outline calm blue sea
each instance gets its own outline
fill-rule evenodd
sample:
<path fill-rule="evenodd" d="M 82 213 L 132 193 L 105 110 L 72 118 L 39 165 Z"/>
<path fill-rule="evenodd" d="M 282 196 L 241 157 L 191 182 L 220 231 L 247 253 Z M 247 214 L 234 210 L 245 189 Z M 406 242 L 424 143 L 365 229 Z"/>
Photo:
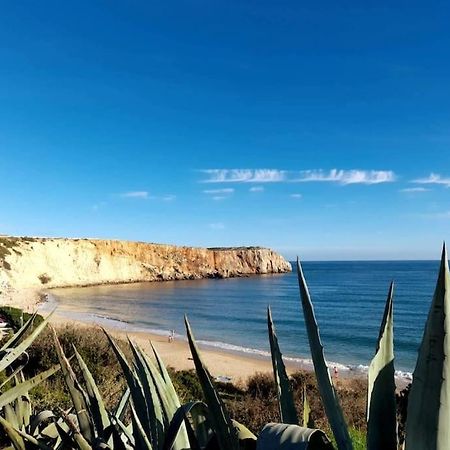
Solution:
<path fill-rule="evenodd" d="M 51 292 L 61 314 L 98 322 L 106 321 L 121 327 L 138 330 L 147 330 L 166 334 L 173 328 L 178 335 L 184 335 L 183 315 L 187 313 L 197 339 L 221 348 L 255 354 L 265 354 L 269 349 L 267 336 L 266 309 L 270 304 L 283 354 L 292 358 L 309 359 L 309 350 L 299 296 L 295 270 L 289 274 L 256 276 L 247 278 L 200 280 L 58 289 Z M 394 280 L 395 347 L 396 369 L 410 373 L 414 368 L 416 356 L 436 281 L 439 267 L 439 261 L 372 261 L 368 262 L 304 262 L 303 266 L 318 320 L 327 360 L 360 370 L 368 365 L 373 355 L 390 281 Z"/>

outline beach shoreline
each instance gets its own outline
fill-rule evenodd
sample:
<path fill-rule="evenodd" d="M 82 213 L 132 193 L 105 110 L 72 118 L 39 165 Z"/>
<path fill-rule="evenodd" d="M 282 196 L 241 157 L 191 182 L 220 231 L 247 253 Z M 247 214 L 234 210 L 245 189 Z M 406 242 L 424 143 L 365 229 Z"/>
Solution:
<path fill-rule="evenodd" d="M 170 331 L 137 329 L 130 328 L 130 324 L 111 320 L 106 317 L 89 317 L 84 313 L 79 311 L 71 313 L 66 311 L 58 311 L 58 304 L 50 290 L 39 289 L 16 290 L 10 289 L 2 292 L 0 303 L 5 306 L 9 305 L 21 308 L 27 312 L 37 311 L 44 316 L 55 310 L 50 320 L 51 324 L 56 327 L 73 324 L 85 327 L 102 327 L 118 338 L 123 339 L 129 337 L 143 347 L 147 351 L 151 352 L 150 341 L 154 344 L 166 364 L 176 370 L 184 370 L 195 369 L 185 335 L 177 334 L 171 343 L 169 340 Z M 236 384 L 245 383 L 248 378 L 257 373 L 272 373 L 272 365 L 269 352 L 251 349 L 247 353 L 231 345 L 226 348 L 204 340 L 198 339 L 198 344 L 203 358 L 212 376 L 220 380 L 230 381 Z M 329 362 L 330 374 L 338 385 L 342 380 L 357 379 L 367 380 L 366 367 L 361 370 L 339 363 Z M 313 365 L 311 359 L 290 357 L 283 355 L 288 375 L 300 370 L 314 372 Z M 396 383 L 398 391 L 411 382 L 410 378 L 403 376 L 396 376 Z M 337 367 L 337 376 L 334 374 Z"/>
<path fill-rule="evenodd" d="M 151 355 L 151 343 L 154 345 L 167 366 L 177 370 L 188 370 L 195 369 L 187 340 L 183 335 L 176 334 L 174 339 L 169 339 L 172 330 L 157 332 L 146 330 L 126 329 L 125 324 L 122 328 L 119 323 L 114 326 L 101 318 L 96 320 L 79 314 L 76 318 L 59 313 L 57 307 L 49 322 L 56 327 L 61 327 L 71 323 L 83 327 L 94 327 L 103 328 L 116 338 L 124 340 L 129 338 L 140 346 Z M 198 338 L 197 343 L 200 349 L 202 358 L 212 376 L 218 381 L 231 382 L 236 385 L 244 385 L 251 376 L 260 373 L 272 375 L 273 368 L 269 352 L 247 353 L 232 348 L 224 348 L 215 346 Z M 352 380 L 367 380 L 367 373 L 359 370 L 352 370 L 347 366 L 336 363 L 329 363 L 329 370 L 335 384 L 347 384 Z M 287 371 L 289 375 L 299 371 L 314 372 L 312 360 L 283 356 Z M 405 388 L 410 380 L 404 377 L 396 376 L 397 391 Z M 50 301 L 41 304 L 40 312 L 44 315 L 55 307 Z"/>

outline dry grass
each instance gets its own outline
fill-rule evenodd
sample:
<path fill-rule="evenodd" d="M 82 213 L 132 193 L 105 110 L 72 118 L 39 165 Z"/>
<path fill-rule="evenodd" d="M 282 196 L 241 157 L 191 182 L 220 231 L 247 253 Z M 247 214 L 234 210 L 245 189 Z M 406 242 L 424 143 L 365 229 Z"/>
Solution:
<path fill-rule="evenodd" d="M 56 329 L 60 341 L 67 356 L 73 355 L 73 344 L 82 356 L 94 376 L 108 408 L 114 409 L 120 396 L 124 389 L 125 382 L 120 367 L 104 333 L 99 328 L 71 325 L 66 325 Z M 232 417 L 257 434 L 267 422 L 276 422 L 280 420 L 274 382 L 272 377 L 267 374 L 257 373 L 248 379 L 244 386 L 235 386 L 231 384 L 216 384 Z M 341 379 L 336 383 L 339 396 L 356 448 L 364 448 L 366 428 L 365 416 L 367 381 L 359 379 Z M 302 418 L 303 390 L 305 385 L 311 412 L 311 417 L 315 427 L 323 429 L 327 434 L 331 434 L 318 391 L 314 373 L 298 371 L 291 378 L 293 390 L 299 417 Z M 35 410 L 67 408 L 71 405 L 61 374 L 58 373 L 31 392 L 32 400 Z M 31 377 L 57 363 L 52 331 L 47 328 L 29 349 L 29 361 L 26 367 L 26 374 Z M 196 374 L 193 370 L 177 371 L 169 368 L 175 386 L 182 402 L 204 398 Z M 120 345 L 126 354 L 131 359 L 127 344 L 119 341 Z"/>

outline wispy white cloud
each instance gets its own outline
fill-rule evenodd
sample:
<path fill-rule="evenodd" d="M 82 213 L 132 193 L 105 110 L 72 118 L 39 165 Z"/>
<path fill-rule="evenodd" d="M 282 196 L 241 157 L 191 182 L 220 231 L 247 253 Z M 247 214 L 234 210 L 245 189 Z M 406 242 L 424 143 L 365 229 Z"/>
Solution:
<path fill-rule="evenodd" d="M 421 184 L 433 184 L 442 185 L 446 187 L 450 187 L 450 179 L 449 177 L 445 178 L 440 175 L 435 173 L 431 173 L 427 178 L 421 178 L 413 180 L 412 179 L 412 183 Z"/>
<path fill-rule="evenodd" d="M 148 191 L 129 191 L 131 192 L 126 192 L 119 195 L 120 198 L 137 199 L 143 200 L 162 201 L 168 202 L 172 201 L 176 199 L 176 196 L 172 194 L 156 195 L 150 195 Z"/>
<path fill-rule="evenodd" d="M 120 197 L 125 198 L 147 199 L 149 198 L 149 193 L 146 191 L 129 191 L 131 192 L 127 192 L 120 194 Z"/>
<path fill-rule="evenodd" d="M 298 193 L 297 193 L 290 194 L 290 197 L 296 199 L 300 199 L 302 198 L 302 194 Z"/>
<path fill-rule="evenodd" d="M 219 201 L 227 199 L 234 193 L 235 189 L 233 188 L 223 188 L 219 189 L 213 189 L 203 190 L 203 193 L 209 195 L 211 199 L 215 201 Z"/>
<path fill-rule="evenodd" d="M 208 224 L 209 228 L 213 229 L 214 230 L 221 230 L 225 229 L 225 225 L 221 222 L 215 222 L 217 223 L 212 223 Z"/>
<path fill-rule="evenodd" d="M 430 191 L 430 189 L 422 187 L 411 187 L 413 188 L 408 188 L 400 189 L 400 192 L 409 193 L 418 193 Z"/>
<path fill-rule="evenodd" d="M 255 183 L 278 182 L 284 181 L 286 176 L 286 171 L 275 169 L 208 169 L 201 171 L 209 177 L 201 182 L 209 183 L 244 182 Z"/>
<path fill-rule="evenodd" d="M 209 169 L 201 171 L 208 176 L 201 182 L 208 183 L 259 183 L 302 182 L 330 182 L 344 185 L 355 184 L 365 184 L 369 185 L 396 181 L 396 176 L 394 172 L 390 170 L 353 170 L 333 169 L 326 171 L 322 169 L 297 171 L 289 171 L 277 169 Z"/>
<path fill-rule="evenodd" d="M 377 184 L 391 182 L 395 181 L 396 177 L 395 172 L 388 170 L 343 170 L 333 169 L 326 171 L 320 169 L 318 170 L 307 170 L 299 172 L 299 176 L 295 179 L 289 180 L 295 182 L 331 182 L 345 185 L 354 184 Z"/>
<path fill-rule="evenodd" d="M 222 189 L 215 189 L 203 190 L 203 193 L 212 195 L 229 194 L 233 194 L 235 190 L 234 188 L 224 188 Z"/>
<path fill-rule="evenodd" d="M 264 191 L 264 187 L 262 186 L 254 186 L 250 188 L 249 191 L 252 192 L 256 193 L 257 192 L 262 192 Z"/>

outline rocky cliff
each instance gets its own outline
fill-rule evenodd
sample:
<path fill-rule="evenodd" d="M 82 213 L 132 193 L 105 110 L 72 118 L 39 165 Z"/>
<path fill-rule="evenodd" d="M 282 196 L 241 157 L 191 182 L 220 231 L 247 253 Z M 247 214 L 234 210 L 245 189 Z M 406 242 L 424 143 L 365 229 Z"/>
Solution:
<path fill-rule="evenodd" d="M 244 276 L 252 274 L 279 273 L 290 271 L 292 267 L 283 257 L 269 249 L 256 247 L 230 248 L 197 248 L 135 242 L 86 239 L 40 238 L 0 237 L 0 291 L 12 288 L 16 290 L 27 289 L 133 282 Z"/>

